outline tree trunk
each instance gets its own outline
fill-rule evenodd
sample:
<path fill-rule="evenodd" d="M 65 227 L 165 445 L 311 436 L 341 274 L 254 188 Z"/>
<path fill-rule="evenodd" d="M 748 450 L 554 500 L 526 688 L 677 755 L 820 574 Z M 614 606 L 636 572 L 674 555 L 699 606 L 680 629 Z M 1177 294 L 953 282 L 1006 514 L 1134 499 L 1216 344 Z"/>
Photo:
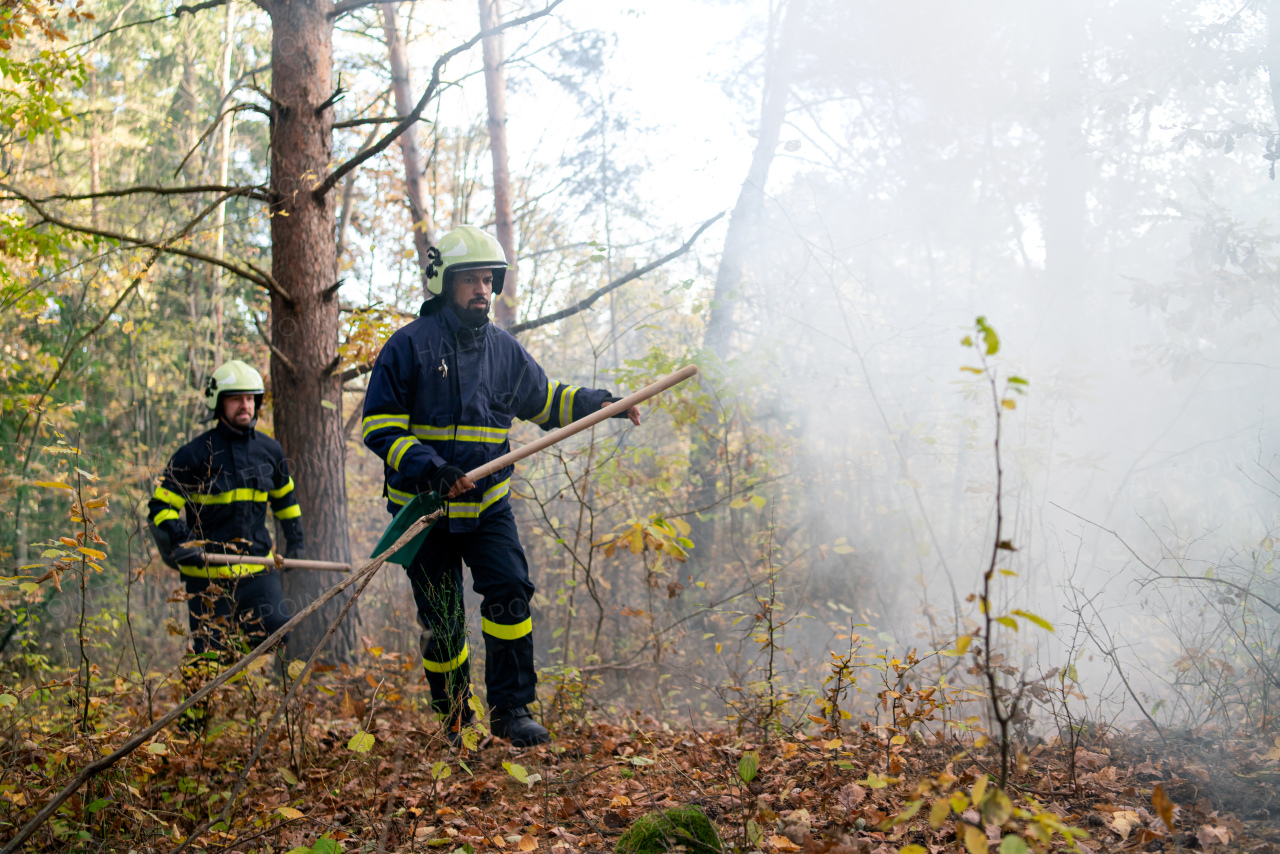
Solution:
<path fill-rule="evenodd" d="M 228 97 L 231 84 L 231 72 L 235 18 L 235 0 L 226 0 L 223 39 L 219 62 L 219 110 L 230 107 Z M 224 270 L 220 267 L 210 266 L 212 279 L 210 296 L 213 320 L 213 344 L 215 368 L 223 362 L 224 316 L 223 283 Z M 230 151 L 234 114 L 229 114 L 222 121 L 220 128 L 217 183 L 225 187 L 228 182 Z M 226 202 L 222 202 L 215 211 L 215 257 L 223 259 L 225 248 L 225 224 Z"/>
<path fill-rule="evenodd" d="M 730 218 L 715 285 L 703 346 L 722 359 L 728 356 L 733 328 L 733 304 L 743 278 L 745 260 L 754 242 L 756 225 L 763 207 L 764 192 L 785 117 L 789 90 L 797 52 L 797 32 L 805 12 L 806 0 L 790 0 L 786 6 L 779 43 L 768 50 L 760 120 L 757 142 L 749 168 Z"/>
<path fill-rule="evenodd" d="M 786 113 L 789 90 L 797 53 L 797 33 L 805 12 L 806 0 L 791 0 L 786 4 L 779 42 L 768 46 L 757 143 L 748 171 L 729 221 L 702 347 L 722 361 L 729 356 L 734 323 L 733 305 L 743 278 L 746 258 L 754 243 L 756 228 L 763 205 L 765 188 Z M 715 546 L 715 512 L 712 508 L 718 499 L 718 451 L 723 430 L 716 410 L 702 414 L 696 427 L 690 455 L 690 467 L 695 485 L 692 497 L 693 506 L 701 512 L 691 518 L 691 537 L 697 546 L 692 556 L 699 568 L 707 568 Z"/>
<path fill-rule="evenodd" d="M 509 328 L 516 320 L 517 296 L 517 272 L 506 130 L 505 87 L 503 68 L 503 37 L 499 34 L 482 39 L 483 62 L 488 111 L 488 128 L 492 161 L 495 226 L 497 238 L 505 253 L 510 266 L 505 276 L 503 294 L 495 301 L 495 317 L 500 327 Z M 490 30 L 501 22 L 501 0 L 478 0 L 481 30 Z"/>
<path fill-rule="evenodd" d="M 272 344 L 271 373 L 276 435 L 289 459 L 303 515 L 308 558 L 350 562 L 342 432 L 340 379 L 336 374 L 339 320 L 336 281 L 335 203 L 331 192 L 318 199 L 311 192 L 318 178 L 329 170 L 332 160 L 333 107 L 318 109 L 332 94 L 332 29 L 330 0 L 277 0 L 269 5 L 273 26 L 271 188 L 276 201 L 271 222 L 273 276 L 283 292 L 272 293 Z M 342 577 L 336 573 L 296 572 L 283 575 L 284 593 L 295 613 Z M 308 655 L 345 602 L 341 595 L 299 626 L 290 636 L 289 653 L 293 658 Z M 354 613 L 334 637 L 332 654 L 345 658 L 354 644 Z"/>
<path fill-rule="evenodd" d="M 429 195 L 425 173 L 425 166 L 418 140 L 417 125 L 409 127 L 398 139 L 404 166 L 406 191 L 413 223 L 413 238 L 422 278 L 423 298 L 429 298 L 426 288 L 427 252 L 437 239 L 435 225 L 425 202 Z M 410 73 L 402 40 L 399 34 L 396 19 L 396 4 L 390 3 L 382 5 L 383 26 L 392 75 L 392 87 L 397 116 L 405 116 L 414 109 L 415 99 L 411 90 Z"/>

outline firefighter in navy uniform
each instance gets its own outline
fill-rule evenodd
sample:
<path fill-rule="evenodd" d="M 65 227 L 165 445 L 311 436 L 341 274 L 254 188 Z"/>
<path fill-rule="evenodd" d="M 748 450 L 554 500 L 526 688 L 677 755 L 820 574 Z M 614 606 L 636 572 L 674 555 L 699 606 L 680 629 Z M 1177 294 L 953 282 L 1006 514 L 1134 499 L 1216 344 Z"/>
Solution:
<path fill-rule="evenodd" d="M 536 678 L 530 602 L 534 589 L 509 502 L 511 466 L 473 483 L 464 473 L 509 451 L 508 433 L 516 417 L 548 430 L 572 422 L 616 400 L 608 391 L 576 387 L 552 381 L 512 335 L 487 322 L 491 294 L 501 294 L 507 261 L 498 241 L 478 228 L 463 226 L 443 236 L 432 250 L 427 289 L 435 296 L 424 304 L 420 317 L 394 333 L 381 351 L 371 375 L 363 415 L 363 442 L 384 461 L 386 507 L 393 514 L 416 494 L 434 491 L 447 500 L 445 513 L 406 570 L 422 627 L 422 656 L 435 710 L 443 716 L 454 743 L 473 716 L 467 703 L 470 693 L 470 671 L 462 587 L 462 561 L 471 569 L 474 589 L 482 597 L 481 616 L 486 655 L 485 678 L 493 733 L 521 747 L 549 741 L 548 731 L 532 719 L 528 705 L 535 700 Z M 624 416 L 639 424 L 639 412 L 634 406 Z"/>
<path fill-rule="evenodd" d="M 286 540 L 285 558 L 303 558 L 301 512 L 280 443 L 254 430 L 265 389 L 260 373 L 242 361 L 232 360 L 219 367 L 210 378 L 204 393 L 209 420 L 217 419 L 216 426 L 190 441 L 173 455 L 165 469 L 148 507 L 151 529 L 164 562 L 181 573 L 187 590 L 193 656 L 184 670 L 193 682 L 216 671 L 219 658 L 239 651 L 236 636 L 242 632 L 255 645 L 286 623 L 289 617 L 277 568 L 248 563 L 228 565 L 205 564 L 205 553 L 272 556 L 272 542 L 265 523 L 268 505 L 281 524 Z M 193 720 L 182 721 L 186 728 L 203 720 L 203 710 L 194 710 Z"/>

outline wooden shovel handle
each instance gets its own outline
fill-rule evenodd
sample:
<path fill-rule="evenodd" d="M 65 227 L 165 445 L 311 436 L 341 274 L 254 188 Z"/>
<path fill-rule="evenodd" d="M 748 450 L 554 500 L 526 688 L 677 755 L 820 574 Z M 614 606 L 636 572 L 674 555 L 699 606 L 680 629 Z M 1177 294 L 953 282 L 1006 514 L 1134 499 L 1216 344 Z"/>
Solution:
<path fill-rule="evenodd" d="M 283 570 L 297 569 L 348 572 L 352 569 L 347 563 L 285 558 L 281 561 Z M 222 565 L 251 564 L 267 566 L 276 566 L 276 562 L 273 558 L 237 555 L 214 554 L 206 553 L 205 560 L 207 565 Z"/>
<path fill-rule="evenodd" d="M 592 427 L 696 375 L 699 371 L 696 366 L 688 365 L 628 396 L 580 419 L 550 432 L 534 441 L 499 457 L 467 473 L 467 477 L 476 481 L 520 460 L 524 459 L 569 437 Z"/>

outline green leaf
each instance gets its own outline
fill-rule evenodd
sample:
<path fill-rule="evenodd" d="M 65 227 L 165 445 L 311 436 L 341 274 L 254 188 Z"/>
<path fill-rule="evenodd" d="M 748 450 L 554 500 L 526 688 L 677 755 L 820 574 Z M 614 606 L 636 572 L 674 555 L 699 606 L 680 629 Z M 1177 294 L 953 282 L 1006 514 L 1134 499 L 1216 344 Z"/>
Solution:
<path fill-rule="evenodd" d="M 332 838 L 327 833 L 316 840 L 311 849 L 312 854 L 341 854 L 345 850 L 339 841 Z"/>
<path fill-rule="evenodd" d="M 997 334 L 993 327 L 991 327 L 984 316 L 978 316 L 975 321 L 976 326 L 981 335 L 986 346 L 986 355 L 990 356 L 994 355 L 998 352 L 1000 345 L 999 339 Z"/>
<path fill-rule="evenodd" d="M 1055 631 L 1053 625 L 1041 617 L 1031 612 L 1019 609 L 1015 609 L 1011 611 L 1012 614 L 1032 622 L 1039 627 L 1051 633 Z"/>
<path fill-rule="evenodd" d="M 751 844 L 756 844 L 763 838 L 763 832 L 758 824 L 753 820 L 748 820 L 747 825 L 747 835 Z"/>
<path fill-rule="evenodd" d="M 1029 848 L 1025 841 L 1019 836 L 1012 834 L 1007 834 L 1002 840 L 998 850 L 999 854 L 1028 854 Z"/>
<path fill-rule="evenodd" d="M 279 770 L 280 775 L 289 786 L 297 786 L 299 781 L 295 775 L 287 768 L 282 767 Z"/>
<path fill-rule="evenodd" d="M 111 801 L 105 798 L 99 798 L 90 803 L 86 808 L 87 812 L 93 815 L 108 805 Z"/>
<path fill-rule="evenodd" d="M 766 504 L 767 500 L 764 496 L 758 495 L 753 495 L 750 499 L 751 503 L 755 505 L 758 508 L 763 508 Z"/>
<path fill-rule="evenodd" d="M 513 778 L 522 783 L 527 784 L 528 778 L 527 770 L 523 766 L 516 763 L 507 762 L 503 762 L 502 766 Z"/>
<path fill-rule="evenodd" d="M 167 755 L 169 751 L 167 745 L 161 742 L 152 742 L 146 746 L 146 752 L 153 755 Z"/>
<path fill-rule="evenodd" d="M 0 694 L 0 707 L 8 708 L 16 706 L 17 702 L 17 698 L 13 695 L 9 693 Z"/>
<path fill-rule="evenodd" d="M 337 410 L 337 405 L 330 401 L 326 400 L 321 400 L 320 402 L 322 407 L 331 410 Z"/>
<path fill-rule="evenodd" d="M 1029 385 L 1028 381 L 1020 376 L 1012 375 L 1006 380 L 1011 384 L 1016 385 L 1025 386 Z"/>
<path fill-rule="evenodd" d="M 755 751 L 745 753 L 740 759 L 738 765 L 738 772 L 740 777 L 744 782 L 749 783 L 757 777 L 759 757 Z"/>
<path fill-rule="evenodd" d="M 1000 616 L 995 618 L 996 622 L 1009 628 L 1015 631 L 1019 630 L 1018 622 L 1009 616 Z"/>
<path fill-rule="evenodd" d="M 438 761 L 433 765 L 431 774 L 433 780 L 440 780 L 447 779 L 451 774 L 450 766 L 445 762 Z"/>
<path fill-rule="evenodd" d="M 899 850 L 899 854 L 928 854 L 927 849 L 917 844 L 911 844 L 906 846 L 905 846 Z"/>
<path fill-rule="evenodd" d="M 370 733 L 362 731 L 358 731 L 348 742 L 347 747 L 350 750 L 359 753 L 367 753 L 372 749 L 376 742 L 375 737 Z"/>

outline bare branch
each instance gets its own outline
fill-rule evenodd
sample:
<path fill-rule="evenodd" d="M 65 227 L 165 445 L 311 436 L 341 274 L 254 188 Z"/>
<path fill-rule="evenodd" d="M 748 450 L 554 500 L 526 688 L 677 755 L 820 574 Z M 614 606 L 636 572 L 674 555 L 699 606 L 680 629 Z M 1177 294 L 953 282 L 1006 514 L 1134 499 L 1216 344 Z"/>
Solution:
<path fill-rule="evenodd" d="M 481 31 L 470 39 L 445 53 L 434 64 L 430 81 L 424 93 L 412 112 L 406 116 L 390 131 L 375 144 L 347 160 L 327 176 L 313 192 L 314 199 L 321 200 L 348 173 L 370 158 L 377 156 L 419 119 L 426 106 L 439 89 L 441 72 L 449 60 L 479 43 L 482 39 L 548 15 L 565 0 L 553 0 L 541 10 L 512 20 L 490 29 Z M 361 0 L 361 5 L 367 5 Z"/>
<path fill-rule="evenodd" d="M 11 194 L 34 209 L 44 222 L 71 232 L 86 234 L 145 248 L 155 248 L 167 253 L 202 261 L 225 269 L 278 295 L 289 304 L 293 304 L 293 298 L 282 289 L 270 274 L 245 261 L 248 270 L 235 264 L 208 254 L 171 245 L 174 240 L 184 238 L 194 226 L 220 204 L 234 194 L 225 194 L 221 196 L 181 232 L 174 237 L 158 240 L 146 240 L 119 233 L 73 223 L 47 213 L 38 201 L 8 185 L 0 184 L 0 189 Z"/>
<path fill-rule="evenodd" d="M 341 382 L 345 384 L 350 381 L 370 372 L 373 368 L 374 364 L 372 360 L 347 369 L 340 374 Z"/>
<path fill-rule="evenodd" d="M 646 275 L 687 252 L 706 229 L 724 216 L 723 210 L 702 224 L 687 241 L 674 251 L 603 286 L 574 305 L 545 316 L 513 325 L 508 331 L 513 335 L 565 319 L 590 308 L 596 301 L 625 284 Z"/>
<path fill-rule="evenodd" d="M 107 36 L 136 26 L 145 25 L 177 17 L 185 13 L 191 14 L 224 5 L 228 0 L 209 0 L 191 6 L 181 5 L 173 13 L 149 19 L 134 22 L 111 28 L 85 41 L 69 47 L 68 50 L 75 50 L 98 41 Z"/>
<path fill-rule="evenodd" d="M 257 186 L 189 185 L 191 186 L 173 187 L 141 186 L 83 194 L 56 194 L 34 200 L 41 204 L 53 201 L 76 201 L 100 198 L 115 198 L 141 194 L 166 195 L 176 195 L 210 193 L 225 193 L 228 197 L 241 196 L 265 202 L 270 200 L 264 195 L 265 187 Z M 0 200 L 26 200 L 23 196 L 15 196 L 11 199 L 0 197 Z"/>
<path fill-rule="evenodd" d="M 333 8 L 329 13 L 329 18 L 334 19 L 349 12 L 372 5 L 377 5 L 387 1 L 385 0 L 342 0 L 339 2 L 335 3 Z"/>
<path fill-rule="evenodd" d="M 173 173 L 173 177 L 176 178 L 188 161 L 227 115 L 244 110 L 252 110 L 266 112 L 260 105 L 244 103 L 236 105 L 221 111 L 212 123 L 203 133 L 187 153 Z"/>
<path fill-rule="evenodd" d="M 334 122 L 333 129 L 342 129 L 368 125 L 399 123 L 405 120 L 408 116 L 395 116 L 391 117 L 356 119 Z M 417 120 L 426 123 L 430 123 L 430 119 L 418 118 Z"/>
<path fill-rule="evenodd" d="M 275 346 L 270 337 L 263 328 L 255 314 L 253 320 L 255 326 L 260 336 L 271 352 L 280 359 L 292 375 L 297 373 L 291 360 L 280 350 Z"/>

